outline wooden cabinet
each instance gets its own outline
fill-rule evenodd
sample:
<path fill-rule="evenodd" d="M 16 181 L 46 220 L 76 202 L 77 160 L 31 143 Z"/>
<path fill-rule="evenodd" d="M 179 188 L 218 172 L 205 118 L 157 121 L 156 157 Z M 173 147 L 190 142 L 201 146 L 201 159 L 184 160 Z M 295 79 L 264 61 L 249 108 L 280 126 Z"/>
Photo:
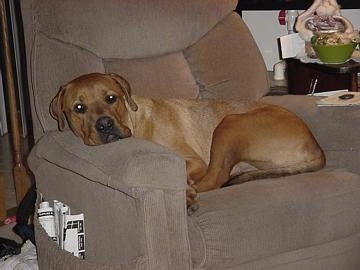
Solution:
<path fill-rule="evenodd" d="M 348 89 L 351 91 L 358 91 L 358 82 L 357 73 L 360 72 L 360 63 L 350 61 L 342 65 L 325 65 L 313 63 L 303 63 L 297 59 L 290 58 L 286 60 L 287 66 L 287 72 L 288 88 L 289 94 L 307 94 L 311 93 L 314 87 L 315 92 L 319 92 L 343 89 Z"/>

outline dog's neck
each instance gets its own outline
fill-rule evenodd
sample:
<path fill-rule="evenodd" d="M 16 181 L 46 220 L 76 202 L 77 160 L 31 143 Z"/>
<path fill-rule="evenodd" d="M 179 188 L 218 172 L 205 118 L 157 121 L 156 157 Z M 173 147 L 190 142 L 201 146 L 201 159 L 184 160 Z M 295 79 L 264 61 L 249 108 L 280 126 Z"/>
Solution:
<path fill-rule="evenodd" d="M 144 118 L 148 118 L 149 110 L 146 109 L 147 104 L 144 98 L 137 96 L 132 96 L 132 98 L 138 106 L 138 109 L 135 111 L 132 110 L 130 105 L 126 102 L 125 103 L 128 115 L 127 118 L 127 124 L 126 122 L 127 127 L 131 130 L 133 136 L 136 137 L 141 137 L 144 135 L 139 131 L 142 130 L 138 128 L 137 124 L 144 124 Z"/>
<path fill-rule="evenodd" d="M 149 135 L 149 133 L 144 131 L 147 131 L 151 129 L 147 128 L 144 128 L 144 125 L 146 125 L 146 123 L 151 123 L 151 120 L 153 112 L 152 107 L 153 109 L 153 100 L 148 98 L 144 98 L 139 96 L 132 96 L 133 99 L 138 106 L 138 110 L 137 111 L 133 111 L 130 106 L 126 103 L 125 103 L 127 110 L 128 115 L 127 118 L 127 123 L 125 123 L 127 126 L 131 131 L 133 136 L 135 137 L 142 138 L 146 139 Z"/>
<path fill-rule="evenodd" d="M 132 134 L 135 135 L 135 126 L 136 122 L 135 120 L 136 114 L 135 110 L 134 112 L 126 101 L 125 104 L 127 111 L 127 123 L 125 123 L 128 128 L 130 129 Z"/>

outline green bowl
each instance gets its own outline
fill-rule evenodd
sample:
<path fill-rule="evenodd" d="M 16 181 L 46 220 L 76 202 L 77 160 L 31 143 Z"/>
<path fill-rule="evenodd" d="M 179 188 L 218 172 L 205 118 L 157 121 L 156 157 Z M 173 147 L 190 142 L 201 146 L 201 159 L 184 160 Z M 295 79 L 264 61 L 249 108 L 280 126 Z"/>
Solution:
<path fill-rule="evenodd" d="M 351 56 L 357 45 L 358 44 L 352 42 L 347 44 L 329 45 L 312 44 L 312 46 L 317 55 L 317 56 L 323 63 L 328 64 L 341 64 L 347 62 L 351 57 Z"/>

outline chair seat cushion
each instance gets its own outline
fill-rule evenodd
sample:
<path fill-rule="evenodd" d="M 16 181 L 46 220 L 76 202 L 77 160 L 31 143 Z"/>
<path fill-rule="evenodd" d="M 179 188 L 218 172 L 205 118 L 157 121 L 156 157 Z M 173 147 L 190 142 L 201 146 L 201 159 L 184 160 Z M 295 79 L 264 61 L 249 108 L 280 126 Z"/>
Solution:
<path fill-rule="evenodd" d="M 360 232 L 360 176 L 351 173 L 344 170 L 337 170 L 328 168 L 320 171 L 278 178 L 254 181 L 200 194 L 199 199 L 199 209 L 188 218 L 190 243 L 194 267 L 201 267 L 219 269 L 242 264 L 291 251 L 319 245 L 354 235 Z"/>

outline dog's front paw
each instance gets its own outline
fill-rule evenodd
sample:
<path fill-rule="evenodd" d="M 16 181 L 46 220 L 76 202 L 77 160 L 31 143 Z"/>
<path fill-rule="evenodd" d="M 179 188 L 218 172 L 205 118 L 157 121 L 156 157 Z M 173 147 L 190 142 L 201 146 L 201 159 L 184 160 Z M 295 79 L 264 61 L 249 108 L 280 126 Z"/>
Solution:
<path fill-rule="evenodd" d="M 197 200 L 198 195 L 196 191 L 192 186 L 188 184 L 187 186 L 186 193 L 186 201 L 189 215 L 190 214 L 191 214 L 197 210 L 198 209 Z"/>
<path fill-rule="evenodd" d="M 190 185 L 187 185 L 186 192 L 186 199 L 187 205 L 188 207 L 196 202 L 197 197 L 197 193 L 195 189 Z"/>

